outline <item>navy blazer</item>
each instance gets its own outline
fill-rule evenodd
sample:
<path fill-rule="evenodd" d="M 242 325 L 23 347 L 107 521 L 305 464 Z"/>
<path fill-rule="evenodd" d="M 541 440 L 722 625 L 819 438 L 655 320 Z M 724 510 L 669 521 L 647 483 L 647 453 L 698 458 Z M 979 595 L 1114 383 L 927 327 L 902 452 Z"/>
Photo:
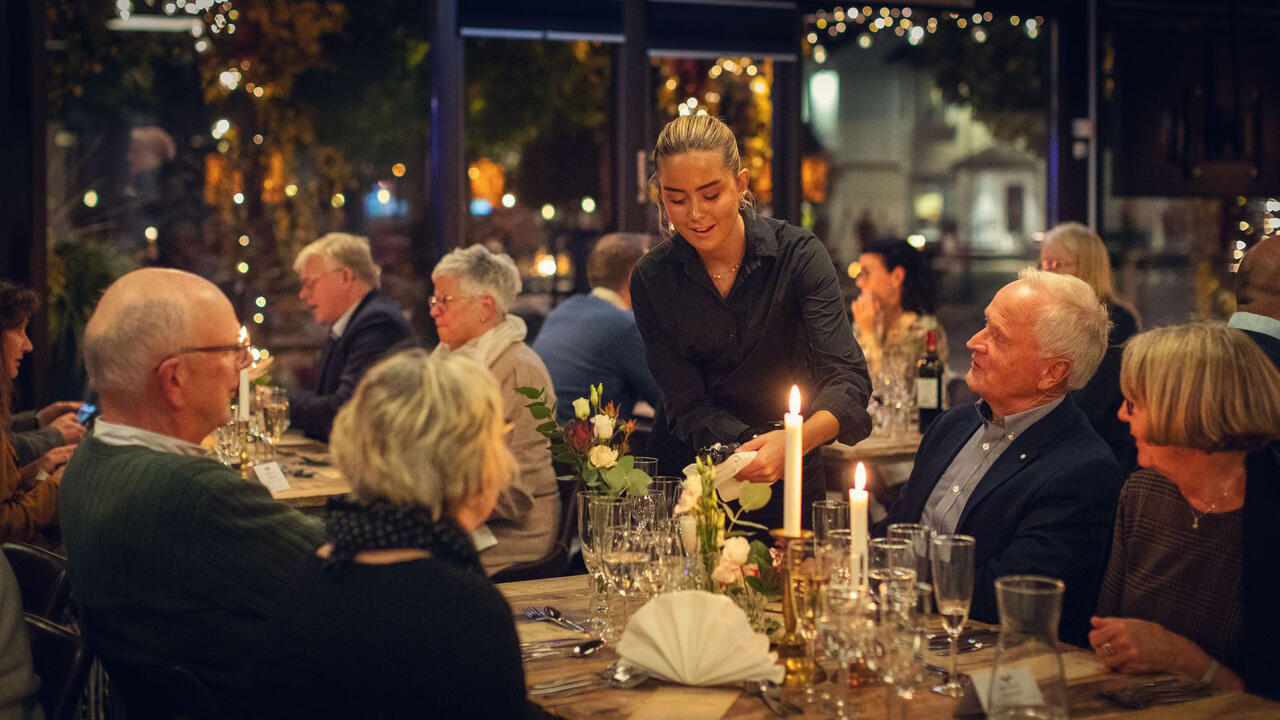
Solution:
<path fill-rule="evenodd" d="M 1066 585 L 1059 633 L 1063 640 L 1083 645 L 1107 561 L 1117 501 L 1123 478 L 1114 456 L 1073 400 L 1067 396 L 1060 405 L 1017 437 L 978 483 L 961 514 L 955 533 L 974 536 L 976 576 L 970 616 L 979 622 L 999 622 L 994 583 L 1001 576 L 1019 574 L 1038 574 L 1062 579 Z M 886 519 L 876 528 L 879 533 L 892 522 L 918 522 L 937 481 L 981 423 L 976 403 L 950 409 L 937 418 L 923 438 L 912 473 Z"/>
<path fill-rule="evenodd" d="M 400 308 L 393 302 L 380 296 L 376 290 L 371 290 L 359 303 L 342 335 L 336 340 L 330 339 L 326 344 L 320 367 L 319 379 L 315 391 L 299 390 L 289 393 L 291 425 L 299 428 L 308 436 L 327 441 L 336 412 L 352 395 L 356 385 L 367 369 L 391 349 L 415 344 L 412 332 Z"/>

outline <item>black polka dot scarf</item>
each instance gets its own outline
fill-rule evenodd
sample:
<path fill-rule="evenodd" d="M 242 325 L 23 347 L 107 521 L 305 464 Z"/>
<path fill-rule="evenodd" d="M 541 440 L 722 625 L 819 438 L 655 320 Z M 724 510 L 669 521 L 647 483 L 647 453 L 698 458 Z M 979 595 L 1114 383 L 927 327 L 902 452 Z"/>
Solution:
<path fill-rule="evenodd" d="M 369 550 L 411 548 L 429 551 L 432 556 L 483 576 L 484 572 L 471 538 L 450 517 L 434 521 L 427 511 L 419 508 L 401 508 L 385 502 L 361 502 L 349 497 L 332 497 L 327 502 L 326 534 L 333 547 L 325 566 L 333 571 L 346 566 L 358 552 Z"/>

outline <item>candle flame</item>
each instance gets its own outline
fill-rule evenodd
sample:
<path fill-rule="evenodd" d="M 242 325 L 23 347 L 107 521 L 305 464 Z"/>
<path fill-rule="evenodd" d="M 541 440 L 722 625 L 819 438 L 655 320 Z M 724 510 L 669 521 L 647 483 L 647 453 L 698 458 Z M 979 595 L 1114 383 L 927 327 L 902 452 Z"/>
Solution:
<path fill-rule="evenodd" d="M 241 343 L 247 341 L 248 337 L 248 332 L 246 326 L 242 325 L 239 332 L 238 339 Z"/>
<path fill-rule="evenodd" d="M 800 414 L 801 398 L 798 386 L 793 385 L 790 392 L 789 401 L 789 414 L 796 415 Z"/>
<path fill-rule="evenodd" d="M 865 490 L 867 479 L 867 475 L 863 462 L 858 462 L 856 465 L 854 477 L 854 486 L 857 491 L 861 491 Z"/>

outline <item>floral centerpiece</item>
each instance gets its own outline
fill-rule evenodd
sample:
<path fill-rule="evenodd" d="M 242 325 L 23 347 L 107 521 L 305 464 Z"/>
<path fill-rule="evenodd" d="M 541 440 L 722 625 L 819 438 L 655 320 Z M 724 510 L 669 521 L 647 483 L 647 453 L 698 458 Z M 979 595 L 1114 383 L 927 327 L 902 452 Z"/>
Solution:
<path fill-rule="evenodd" d="M 573 403 L 575 417 L 562 427 L 556 422 L 554 400 L 549 405 L 543 388 L 519 387 L 515 390 L 531 401 L 525 405 L 535 419 L 544 421 L 535 428 L 550 441 L 553 460 L 571 466 L 583 480 L 587 489 L 615 496 L 623 494 L 643 495 L 647 490 L 651 480 L 649 474 L 635 467 L 635 458 L 630 453 L 629 439 L 635 427 L 635 420 L 623 421 L 618 420 L 618 408 L 611 402 L 601 407 L 603 385 L 592 385 L 589 398 L 578 398 Z"/>
<path fill-rule="evenodd" d="M 762 609 L 763 601 L 778 597 L 782 590 L 782 577 L 775 568 L 772 550 L 761 541 L 747 539 L 751 532 L 742 528 L 768 530 L 765 526 L 743 519 L 742 514 L 764 507 L 772 497 L 770 485 L 758 483 L 742 483 L 736 511 L 716 491 L 715 466 L 710 456 L 698 456 L 695 461 L 695 469 L 686 475 L 681 496 L 674 510 L 677 515 L 685 515 L 692 520 L 683 522 L 685 527 L 692 525 L 693 541 L 685 541 L 696 552 L 701 566 L 698 570 L 698 584 L 701 589 L 728 595 L 744 608 L 756 630 L 766 630 Z"/>

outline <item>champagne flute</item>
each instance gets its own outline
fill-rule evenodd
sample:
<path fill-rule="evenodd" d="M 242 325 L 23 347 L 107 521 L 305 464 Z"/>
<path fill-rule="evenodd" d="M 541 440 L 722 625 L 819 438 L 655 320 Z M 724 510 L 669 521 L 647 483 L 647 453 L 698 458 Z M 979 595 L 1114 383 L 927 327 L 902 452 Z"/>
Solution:
<path fill-rule="evenodd" d="M 958 697 L 964 692 L 957 675 L 958 641 L 968 617 L 974 584 L 976 540 L 971 536 L 961 535 L 938 535 L 933 540 L 931 561 L 933 585 L 937 607 L 950 641 L 950 662 L 947 683 L 932 688 L 934 692 L 952 697 Z"/>
<path fill-rule="evenodd" d="M 590 622 L 593 628 L 602 638 L 610 632 L 608 586 L 600 558 L 604 546 L 603 539 L 606 528 L 620 524 L 622 516 L 622 507 L 620 498 L 603 495 L 593 491 L 586 490 L 579 493 L 579 537 L 585 564 L 590 574 L 592 586 L 592 616 Z"/>

